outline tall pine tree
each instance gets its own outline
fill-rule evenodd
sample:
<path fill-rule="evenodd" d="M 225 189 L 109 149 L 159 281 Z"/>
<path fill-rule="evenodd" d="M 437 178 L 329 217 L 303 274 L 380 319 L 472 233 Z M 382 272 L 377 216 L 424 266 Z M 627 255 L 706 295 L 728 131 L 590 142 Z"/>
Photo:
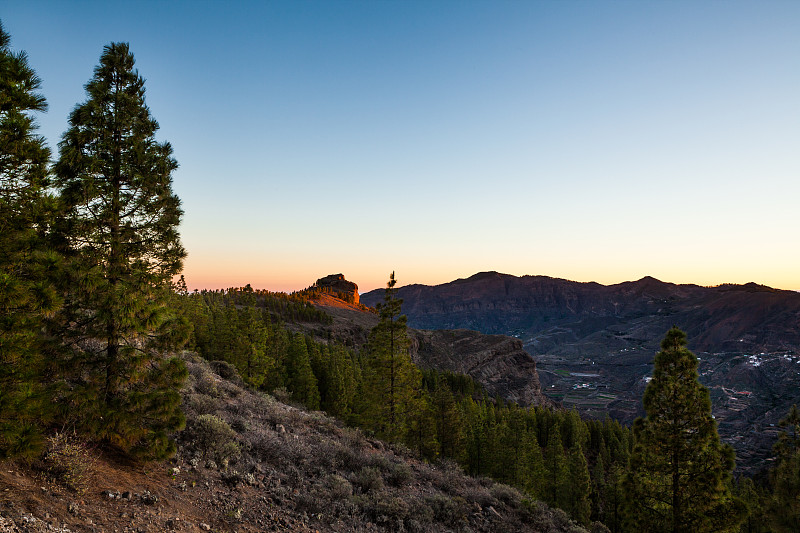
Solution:
<path fill-rule="evenodd" d="M 49 402 L 42 383 L 44 373 L 41 340 L 42 318 L 59 307 L 59 297 L 48 279 L 57 266 L 57 257 L 45 251 L 45 233 L 49 225 L 50 203 L 44 191 L 47 184 L 50 151 L 37 133 L 33 113 L 44 111 L 47 106 L 44 97 L 37 93 L 41 82 L 31 68 L 24 52 L 12 53 L 10 46 L 10 38 L 0 24 L 0 457 L 32 455 L 39 451 L 43 442 L 41 424 L 47 416 Z"/>
<path fill-rule="evenodd" d="M 172 190 L 171 173 L 178 167 L 169 144 L 155 141 L 158 126 L 145 103 L 144 81 L 134 68 L 134 59 L 126 43 L 113 43 L 105 47 L 93 77 L 86 86 L 88 100 L 75 108 L 69 117 L 70 127 L 63 136 L 55 179 L 63 204 L 62 245 L 70 261 L 72 276 L 61 324 L 65 326 L 59 333 L 65 342 L 71 365 L 78 369 L 73 380 L 73 405 L 80 408 L 80 424 L 87 431 L 123 448 L 153 457 L 167 456 L 175 449 L 167 434 L 183 426 L 178 388 L 187 373 L 180 360 L 161 357 L 164 352 L 181 344 L 175 317 L 168 305 L 172 278 L 180 272 L 185 252 L 179 241 L 178 226 L 182 213 L 179 200 Z"/>
<path fill-rule="evenodd" d="M 412 411 L 419 408 L 418 403 L 422 379 L 421 373 L 412 363 L 409 352 L 410 343 L 407 333 L 407 319 L 401 312 L 402 299 L 398 299 L 395 295 L 396 276 L 392 273 L 385 292 L 384 301 L 377 306 L 381 321 L 370 332 L 367 348 L 366 365 L 366 387 L 369 400 L 365 420 L 366 425 L 375 429 L 380 437 L 398 441 L 404 439 L 408 426 L 408 418 Z"/>
<path fill-rule="evenodd" d="M 661 351 L 656 355 L 652 379 L 646 388 L 643 401 L 647 417 L 634 423 L 635 446 L 630 459 L 630 469 L 623 483 L 631 529 L 643 531 L 673 533 L 722 531 L 734 527 L 743 519 L 744 504 L 730 495 L 728 481 L 734 465 L 734 452 L 728 445 L 721 445 L 711 411 L 709 391 L 698 382 L 698 360 L 686 347 L 686 335 L 674 326 L 661 343 Z"/>

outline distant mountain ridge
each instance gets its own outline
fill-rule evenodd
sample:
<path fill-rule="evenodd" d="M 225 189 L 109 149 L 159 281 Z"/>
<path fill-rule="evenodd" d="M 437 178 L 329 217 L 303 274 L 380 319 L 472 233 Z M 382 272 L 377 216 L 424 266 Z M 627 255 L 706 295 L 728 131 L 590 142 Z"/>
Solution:
<path fill-rule="evenodd" d="M 675 324 L 688 333 L 689 347 L 700 357 L 700 381 L 711 390 L 712 403 L 721 436 L 736 449 L 738 467 L 745 470 L 759 467 L 770 454 L 776 437 L 776 424 L 793 404 L 800 404 L 800 293 L 775 289 L 754 283 L 708 287 L 666 283 L 650 277 L 608 286 L 540 276 L 515 276 L 493 272 L 485 272 L 437 286 L 413 285 L 397 288 L 397 295 L 404 300 L 402 309 L 412 327 L 431 330 L 466 328 L 489 334 L 503 334 L 519 338 L 527 352 L 534 355 L 541 391 L 550 398 L 591 417 L 602 418 L 608 415 L 628 424 L 643 413 L 641 399 L 662 337 Z M 372 306 L 383 296 L 382 289 L 361 295 L 362 304 Z"/>
<path fill-rule="evenodd" d="M 698 351 L 752 353 L 784 351 L 800 352 L 800 293 L 775 289 L 753 283 L 742 285 L 727 284 L 714 287 L 665 283 L 649 276 L 639 280 L 606 286 L 594 282 L 584 283 L 543 276 L 516 276 L 494 272 L 482 272 L 467 278 L 436 286 L 411 285 L 398 288 L 398 296 L 404 300 L 403 309 L 412 327 L 428 329 L 466 328 L 492 334 L 513 334 L 521 338 L 530 353 L 573 353 L 577 348 L 583 353 L 637 347 L 657 348 L 659 340 L 673 324 L 687 331 L 691 348 Z M 374 290 L 361 296 L 362 303 L 372 306 L 382 298 L 383 290 Z"/>

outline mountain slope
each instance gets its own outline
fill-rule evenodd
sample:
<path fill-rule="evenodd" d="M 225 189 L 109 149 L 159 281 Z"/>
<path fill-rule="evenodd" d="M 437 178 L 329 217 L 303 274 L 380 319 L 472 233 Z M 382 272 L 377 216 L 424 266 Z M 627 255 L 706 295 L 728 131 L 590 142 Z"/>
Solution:
<path fill-rule="evenodd" d="M 517 490 L 483 479 L 469 478 L 451 464 L 431 465 L 418 460 L 406 450 L 370 438 L 318 412 L 307 412 L 243 387 L 233 368 L 224 363 L 209 364 L 191 353 L 183 353 L 191 375 L 182 393 L 188 428 L 178 435 L 178 455 L 170 462 L 138 463 L 109 451 L 83 449 L 91 458 L 80 483 L 73 483 L 85 492 L 79 494 L 44 475 L 48 462 L 34 467 L 21 463 L 4 462 L 0 475 L 0 532 L 98 532 L 102 531 L 337 532 L 343 533 L 405 531 L 430 532 L 475 532 L 586 533 L 563 514 L 538 502 L 526 502 Z"/>

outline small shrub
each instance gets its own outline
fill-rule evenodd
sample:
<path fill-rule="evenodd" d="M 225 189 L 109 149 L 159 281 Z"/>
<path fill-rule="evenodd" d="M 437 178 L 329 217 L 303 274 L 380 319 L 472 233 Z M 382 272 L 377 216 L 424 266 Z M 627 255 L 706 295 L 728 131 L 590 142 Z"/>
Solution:
<path fill-rule="evenodd" d="M 516 489 L 507 485 L 501 484 L 496 484 L 490 487 L 489 492 L 493 498 L 513 507 L 517 507 L 520 503 L 522 499 L 522 494 Z"/>
<path fill-rule="evenodd" d="M 291 392 L 286 389 L 286 387 L 280 387 L 273 390 L 272 393 L 275 399 L 282 403 L 287 404 L 290 400 L 292 395 Z"/>
<path fill-rule="evenodd" d="M 240 433 L 248 430 L 249 426 L 248 421 L 245 417 L 237 416 L 232 419 L 230 426 L 238 433 Z"/>
<path fill-rule="evenodd" d="M 381 473 L 376 467 L 363 467 L 355 476 L 354 482 L 361 490 L 364 493 L 375 491 L 382 489 L 384 484 Z"/>
<path fill-rule="evenodd" d="M 214 398 L 219 397 L 218 381 L 208 372 L 203 372 L 196 381 L 195 386 L 195 390 L 201 394 L 205 394 Z"/>
<path fill-rule="evenodd" d="M 236 440 L 236 432 L 222 419 L 214 415 L 205 414 L 198 417 L 191 426 L 191 434 L 194 443 L 203 456 L 212 458 L 219 463 L 226 464 L 229 460 L 237 458 L 240 453 L 240 448 Z"/>
<path fill-rule="evenodd" d="M 411 499 L 409 506 L 413 511 L 409 517 L 405 520 L 407 528 L 411 531 L 427 531 L 428 529 L 422 526 L 425 524 L 430 524 L 434 522 L 435 518 L 433 509 L 429 506 L 427 501 L 418 496 Z"/>
<path fill-rule="evenodd" d="M 433 512 L 434 517 L 436 521 L 449 525 L 454 525 L 463 521 L 468 514 L 466 502 L 461 497 L 449 497 L 444 494 L 438 493 L 425 498 L 425 503 Z"/>
<path fill-rule="evenodd" d="M 374 493 L 371 504 L 371 512 L 376 522 L 381 523 L 395 523 L 400 522 L 409 515 L 410 508 L 409 504 L 402 499 L 391 495 L 383 491 L 379 491 Z"/>
<path fill-rule="evenodd" d="M 353 491 L 353 486 L 347 479 L 337 474 L 331 474 L 325 478 L 325 483 L 330 499 L 335 500 L 344 500 L 351 496 Z"/>
<path fill-rule="evenodd" d="M 235 367 L 228 362 L 219 360 L 209 362 L 210 368 L 222 378 L 228 380 L 235 382 L 241 382 L 241 379 Z"/>
<path fill-rule="evenodd" d="M 386 477 L 389 484 L 395 487 L 401 487 L 408 483 L 413 478 L 411 468 L 405 463 L 391 463 Z"/>
<path fill-rule="evenodd" d="M 206 394 L 198 393 L 192 393 L 187 395 L 186 400 L 186 405 L 188 409 L 199 415 L 208 414 L 213 414 L 219 408 L 220 402 L 215 398 Z"/>
<path fill-rule="evenodd" d="M 80 494 L 85 493 L 95 472 L 96 459 L 86 442 L 74 435 L 57 433 L 47 439 L 46 450 L 41 460 L 42 471 L 70 489 Z"/>

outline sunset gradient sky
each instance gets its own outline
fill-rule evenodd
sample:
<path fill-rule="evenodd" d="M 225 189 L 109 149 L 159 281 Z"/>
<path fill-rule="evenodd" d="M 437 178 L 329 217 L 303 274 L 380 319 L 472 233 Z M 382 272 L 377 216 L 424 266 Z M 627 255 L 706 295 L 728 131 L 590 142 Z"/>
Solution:
<path fill-rule="evenodd" d="M 342 272 L 364 291 L 382 286 L 394 269 L 400 284 L 445 282 L 486 270 L 548 276 L 610 284 L 650 275 L 669 282 L 708 284 L 753 282 L 800 291 L 800 2 L 794 1 L 375 1 L 133 2 L 5 0 L 0 17 L 15 50 L 26 50 L 51 108 L 38 122 L 54 153 L 71 108 L 86 98 L 83 88 L 109 41 L 128 41 L 146 85 L 148 105 L 161 126 L 158 139 L 171 142 L 180 166 L 173 183 L 186 211 L 180 232 L 189 254 L 184 273 L 191 289 L 245 285 L 274 290 L 300 290 L 326 274 Z"/>

